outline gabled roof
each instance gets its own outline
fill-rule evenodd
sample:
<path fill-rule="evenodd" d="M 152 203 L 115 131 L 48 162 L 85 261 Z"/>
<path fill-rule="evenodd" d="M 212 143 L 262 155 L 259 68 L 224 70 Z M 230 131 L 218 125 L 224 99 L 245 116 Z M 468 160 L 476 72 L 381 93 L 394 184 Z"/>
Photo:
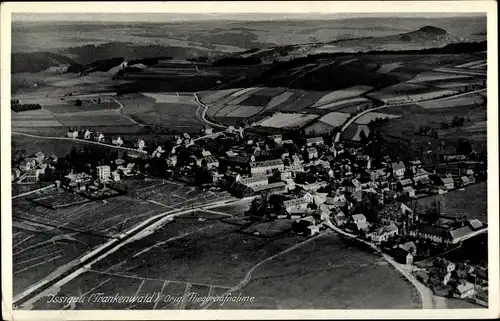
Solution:
<path fill-rule="evenodd" d="M 322 137 L 312 137 L 314 138 L 310 138 L 306 139 L 306 143 L 315 143 L 322 142 L 324 141 Z"/>
<path fill-rule="evenodd" d="M 392 169 L 393 170 L 395 171 L 401 169 L 405 169 L 405 166 L 403 162 L 401 161 L 399 162 L 395 162 L 390 165 Z"/>
<path fill-rule="evenodd" d="M 362 214 L 354 214 L 353 216 L 352 214 L 352 219 L 357 221 L 362 220 L 366 220 L 366 217 Z"/>
<path fill-rule="evenodd" d="M 453 184 L 454 182 L 452 178 L 450 177 L 444 177 L 446 178 L 442 178 L 443 183 L 446 184 Z"/>
<path fill-rule="evenodd" d="M 260 161 L 254 162 L 250 162 L 250 167 L 252 168 L 261 167 L 276 166 L 283 165 L 283 160 L 281 159 L 274 159 L 272 160 Z"/>
<path fill-rule="evenodd" d="M 286 183 L 281 181 L 282 182 L 278 182 L 262 186 L 258 186 L 252 187 L 251 188 L 254 192 L 258 192 L 270 189 L 279 188 L 284 188 L 286 185 Z"/>
<path fill-rule="evenodd" d="M 483 226 L 482 222 L 476 219 L 473 219 L 469 220 L 469 225 L 475 230 L 482 228 Z"/>
<path fill-rule="evenodd" d="M 294 198 L 296 199 L 287 200 L 283 202 L 283 206 L 285 207 L 298 205 L 306 203 L 309 203 L 303 198 Z"/>

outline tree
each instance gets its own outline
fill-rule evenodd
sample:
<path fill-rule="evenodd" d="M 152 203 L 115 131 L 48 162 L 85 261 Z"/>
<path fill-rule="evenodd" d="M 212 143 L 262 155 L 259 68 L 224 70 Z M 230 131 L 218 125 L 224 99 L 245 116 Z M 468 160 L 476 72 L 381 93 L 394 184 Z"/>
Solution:
<path fill-rule="evenodd" d="M 359 133 L 360 139 L 361 142 L 365 142 L 367 140 L 367 136 L 364 130 L 361 130 L 360 135 Z"/>
<path fill-rule="evenodd" d="M 468 155 L 472 153 L 473 149 L 472 145 L 469 139 L 462 139 L 458 142 L 456 150 L 457 154 L 464 155 Z"/>
<path fill-rule="evenodd" d="M 80 99 L 76 99 L 75 104 L 75 106 L 82 106 L 82 101 Z"/>

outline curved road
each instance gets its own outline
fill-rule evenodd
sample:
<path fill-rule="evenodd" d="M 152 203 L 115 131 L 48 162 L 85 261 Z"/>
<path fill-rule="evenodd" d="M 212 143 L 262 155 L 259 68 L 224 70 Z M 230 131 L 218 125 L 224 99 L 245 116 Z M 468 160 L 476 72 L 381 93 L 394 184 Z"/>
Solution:
<path fill-rule="evenodd" d="M 366 110 L 356 115 L 352 118 L 347 121 L 342 127 L 340 132 L 336 134 L 335 138 L 334 143 L 338 143 L 340 141 L 340 137 L 343 132 L 355 121 L 360 117 L 368 113 L 390 107 L 409 105 L 417 104 L 420 102 L 432 102 L 446 100 L 455 98 L 472 94 L 485 91 L 487 89 L 486 88 L 473 91 L 462 93 L 456 95 L 427 100 L 415 102 L 397 104 L 389 105 L 384 105 Z"/>
<path fill-rule="evenodd" d="M 210 121 L 206 119 L 206 114 L 208 110 L 209 107 L 200 101 L 200 100 L 197 93 L 194 93 L 193 95 L 196 102 L 199 106 L 196 112 L 196 115 L 198 119 L 207 124 L 211 126 L 225 129 L 227 127 L 220 124 Z"/>

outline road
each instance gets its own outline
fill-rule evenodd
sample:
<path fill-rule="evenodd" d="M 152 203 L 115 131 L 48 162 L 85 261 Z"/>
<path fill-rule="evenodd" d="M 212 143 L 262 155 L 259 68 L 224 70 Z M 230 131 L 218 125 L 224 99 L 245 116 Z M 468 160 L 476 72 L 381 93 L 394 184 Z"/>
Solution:
<path fill-rule="evenodd" d="M 133 151 L 137 152 L 146 153 L 145 151 L 140 151 L 136 149 L 120 146 L 103 143 L 90 140 L 77 139 L 65 137 L 47 136 L 43 136 L 25 133 L 13 131 L 11 133 L 16 135 L 20 135 L 30 137 L 42 139 L 55 140 L 70 141 L 80 143 L 92 144 L 97 145 L 105 146 L 111 148 L 125 150 Z"/>
<path fill-rule="evenodd" d="M 196 116 L 199 120 L 208 125 L 211 126 L 225 129 L 227 127 L 217 123 L 213 122 L 206 119 L 206 114 L 208 110 L 209 107 L 201 102 L 199 98 L 197 93 L 194 93 L 193 95 L 196 102 L 199 106 L 196 112 Z"/>
<path fill-rule="evenodd" d="M 360 117 L 370 112 L 377 111 L 385 108 L 399 106 L 412 105 L 417 104 L 420 102 L 432 102 L 446 100 L 468 95 L 481 92 L 486 91 L 486 88 L 481 89 L 455 95 L 428 100 L 415 102 L 388 105 L 384 105 L 368 109 L 356 115 L 347 121 L 342 127 L 340 132 L 336 134 L 334 142 L 337 143 L 340 141 L 340 137 L 343 132 L 355 121 Z"/>

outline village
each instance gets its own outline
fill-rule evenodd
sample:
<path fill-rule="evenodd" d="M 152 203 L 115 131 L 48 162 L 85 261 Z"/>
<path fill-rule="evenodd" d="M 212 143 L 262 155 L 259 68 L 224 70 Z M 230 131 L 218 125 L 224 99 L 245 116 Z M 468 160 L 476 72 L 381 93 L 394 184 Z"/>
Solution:
<path fill-rule="evenodd" d="M 463 299 L 487 306 L 488 275 L 486 264 L 468 263 L 467 257 L 455 263 L 439 255 L 460 246 L 464 241 L 487 232 L 487 223 L 466 216 L 443 214 L 438 200 L 425 209 L 412 205 L 422 198 L 436 198 L 452 190 L 465 189 L 470 185 L 486 180 L 484 163 L 470 160 L 468 155 L 448 155 L 446 159 L 450 164 L 450 171 L 437 171 L 423 164 L 420 160 L 403 161 L 386 156 L 380 160 L 358 152 L 363 148 L 348 147 L 328 136 L 309 137 L 292 133 L 263 135 L 230 126 L 224 131 L 217 132 L 208 127 L 200 133 L 177 135 L 161 141 L 147 142 L 140 138 L 133 141 L 124 141 L 121 136 L 107 137 L 103 134 L 85 129 L 68 131 L 65 138 L 77 141 L 96 142 L 84 150 L 74 150 L 64 159 L 38 152 L 19 161 L 12 169 L 12 184 L 29 184 L 45 181 L 78 196 L 70 200 L 58 200 L 59 204 L 44 204 L 49 207 L 66 206 L 127 193 L 115 183 L 130 177 L 160 177 L 179 181 L 213 191 L 226 191 L 235 197 L 252 200 L 245 214 L 253 221 L 293 220 L 291 229 L 300 235 L 315 236 L 327 228 L 344 231 L 388 254 L 401 264 L 412 266 L 413 275 L 438 295 Z M 460 167 L 455 165 L 460 158 Z"/>

